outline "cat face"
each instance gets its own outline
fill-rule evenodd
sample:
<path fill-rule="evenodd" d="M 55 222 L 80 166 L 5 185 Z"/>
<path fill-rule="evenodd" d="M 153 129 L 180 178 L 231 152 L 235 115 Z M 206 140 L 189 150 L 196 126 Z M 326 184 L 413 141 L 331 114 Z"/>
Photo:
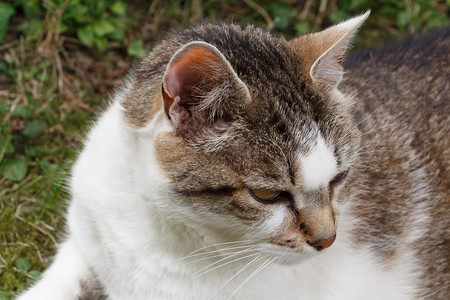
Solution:
<path fill-rule="evenodd" d="M 176 197 L 193 209 L 199 218 L 204 218 L 209 226 L 214 226 L 218 233 L 227 236 L 227 240 L 253 240 L 266 252 L 279 257 L 289 262 L 303 259 L 330 245 L 323 241 L 333 242 L 335 236 L 340 204 L 346 198 L 353 173 L 351 167 L 355 159 L 358 136 L 348 134 L 340 135 L 341 132 L 351 132 L 353 124 L 341 124 L 342 128 L 338 131 L 324 132 L 317 126 L 307 126 L 295 128 L 287 138 L 276 131 L 269 130 L 274 127 L 269 123 L 265 125 L 258 121 L 259 115 L 250 120 L 231 121 L 228 126 L 226 135 L 229 142 L 224 144 L 219 150 L 216 144 L 211 152 L 209 143 L 198 144 L 190 145 L 172 133 L 161 134 L 156 141 L 156 152 L 159 163 L 171 179 L 171 187 Z M 214 138 L 210 143 L 215 143 Z"/>
<path fill-rule="evenodd" d="M 196 222 L 224 240 L 250 240 L 261 252 L 274 257 L 279 261 L 289 263 L 300 261 L 330 246 L 336 238 L 337 223 L 341 205 L 348 195 L 352 179 L 356 174 L 352 167 L 356 160 L 359 143 L 359 134 L 349 112 L 350 101 L 335 89 L 342 76 L 340 61 L 346 49 L 348 41 L 368 15 L 366 14 L 328 29 L 321 33 L 301 37 L 289 42 L 253 28 L 241 29 L 235 26 L 207 25 L 189 30 L 163 42 L 153 51 L 163 56 L 161 46 L 173 51 L 168 62 L 160 64 L 166 69 L 149 80 L 148 69 L 158 74 L 151 54 L 137 75 L 131 91 L 137 101 L 125 100 L 123 104 L 130 122 L 139 128 L 141 120 L 159 115 L 161 122 L 169 123 L 171 130 L 159 134 L 155 141 L 155 152 L 158 164 L 170 181 L 169 187 L 176 206 L 180 205 L 190 216 L 185 222 Z M 145 103 L 144 96 L 154 99 L 151 103 Z M 146 104 L 147 117 L 140 112 Z M 143 88 L 146 82 L 155 89 Z"/>

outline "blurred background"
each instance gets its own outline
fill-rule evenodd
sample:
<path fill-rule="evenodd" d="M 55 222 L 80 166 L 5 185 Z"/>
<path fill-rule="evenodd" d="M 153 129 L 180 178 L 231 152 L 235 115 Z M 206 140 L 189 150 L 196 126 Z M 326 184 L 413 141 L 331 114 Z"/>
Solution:
<path fill-rule="evenodd" d="M 65 187 L 68 171 L 81 146 L 81 142 L 89 125 L 107 105 L 109 97 L 120 84 L 134 64 L 151 49 L 153 43 L 171 31 L 193 24 L 209 21 L 221 21 L 242 24 L 252 23 L 288 38 L 320 30 L 338 22 L 371 9 L 371 16 L 358 35 L 355 49 L 374 46 L 410 34 L 417 34 L 435 27 L 448 26 L 450 0 L 317 0 L 267 0 L 263 1 L 249 0 L 124 1 L 106 0 L 11 0 L 0 2 L 0 300 L 10 299 L 38 277 L 51 260 L 58 240 L 63 238 L 65 200 L 68 196 Z"/>

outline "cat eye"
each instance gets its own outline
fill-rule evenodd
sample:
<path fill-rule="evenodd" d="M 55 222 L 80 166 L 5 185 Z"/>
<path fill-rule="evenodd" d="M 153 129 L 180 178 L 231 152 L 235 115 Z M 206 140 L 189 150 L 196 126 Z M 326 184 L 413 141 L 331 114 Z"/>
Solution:
<path fill-rule="evenodd" d="M 277 191 L 266 189 L 250 189 L 249 191 L 253 198 L 254 198 L 258 201 L 264 203 L 271 203 L 277 201 L 281 193 L 281 191 Z"/>
<path fill-rule="evenodd" d="M 342 181 L 343 180 L 344 180 L 348 173 L 348 170 L 345 171 L 338 174 L 330 181 L 329 186 L 332 187 L 336 185 Z"/>
<path fill-rule="evenodd" d="M 338 174 L 330 181 L 328 189 L 329 193 L 330 200 L 333 196 L 334 187 L 338 185 L 338 184 L 344 180 L 348 173 L 348 170 L 345 171 Z"/>

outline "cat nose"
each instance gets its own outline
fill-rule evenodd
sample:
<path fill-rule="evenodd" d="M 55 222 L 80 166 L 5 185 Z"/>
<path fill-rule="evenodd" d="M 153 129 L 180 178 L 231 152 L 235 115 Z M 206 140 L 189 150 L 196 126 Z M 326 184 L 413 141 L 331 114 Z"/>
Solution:
<path fill-rule="evenodd" d="M 308 242 L 309 244 L 315 248 L 316 248 L 317 251 L 320 251 L 331 246 L 334 242 L 336 238 L 336 235 L 335 235 L 331 237 L 326 239 L 323 239 L 313 243 Z"/>

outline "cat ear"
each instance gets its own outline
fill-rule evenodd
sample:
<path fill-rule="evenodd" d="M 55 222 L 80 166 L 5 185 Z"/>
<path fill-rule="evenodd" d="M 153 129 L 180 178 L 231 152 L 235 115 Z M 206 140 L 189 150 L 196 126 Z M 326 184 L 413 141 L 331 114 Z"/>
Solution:
<path fill-rule="evenodd" d="M 341 64 L 344 54 L 349 47 L 349 43 L 351 39 L 356 33 L 358 29 L 368 17 L 371 11 L 368 11 L 363 15 L 355 17 L 317 33 L 305 35 L 290 41 L 291 46 L 304 60 L 306 70 L 315 84 L 330 89 L 335 88 L 341 80 L 343 75 L 343 68 Z"/>
<path fill-rule="evenodd" d="M 227 114 L 227 105 L 232 99 L 248 97 L 249 93 L 247 88 L 237 75 L 221 52 L 213 45 L 203 42 L 191 42 L 176 52 L 168 64 L 163 80 L 162 91 L 165 112 L 176 128 L 178 133 L 183 134 L 193 131 L 204 125 L 210 125 Z"/>

